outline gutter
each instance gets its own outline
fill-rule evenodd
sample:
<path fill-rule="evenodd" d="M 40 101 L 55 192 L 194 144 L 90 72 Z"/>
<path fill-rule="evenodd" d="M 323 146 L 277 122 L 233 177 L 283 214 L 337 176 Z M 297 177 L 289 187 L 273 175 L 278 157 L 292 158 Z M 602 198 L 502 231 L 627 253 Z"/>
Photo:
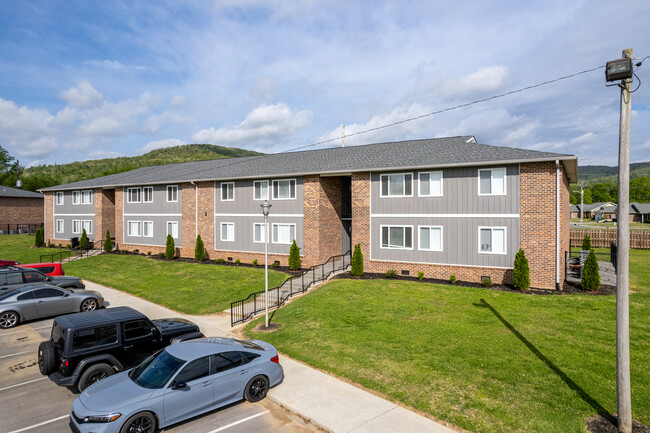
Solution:
<path fill-rule="evenodd" d="M 561 168 L 560 161 L 556 159 L 556 290 L 560 291 L 560 182 Z"/>

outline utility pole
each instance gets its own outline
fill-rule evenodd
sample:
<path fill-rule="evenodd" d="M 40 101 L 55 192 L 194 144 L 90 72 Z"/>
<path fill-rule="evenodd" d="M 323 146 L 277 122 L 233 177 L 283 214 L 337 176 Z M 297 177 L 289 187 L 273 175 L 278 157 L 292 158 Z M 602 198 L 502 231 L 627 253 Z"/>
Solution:
<path fill-rule="evenodd" d="M 617 404 L 619 433 L 632 433 L 630 368 L 629 341 L 629 182 L 630 127 L 631 115 L 631 78 L 624 78 L 621 84 L 619 146 L 618 203 L 617 216 L 618 227 L 617 234 L 617 318 L 616 322 L 617 373 Z M 632 49 L 627 49 L 623 51 L 623 59 L 632 59 Z"/>

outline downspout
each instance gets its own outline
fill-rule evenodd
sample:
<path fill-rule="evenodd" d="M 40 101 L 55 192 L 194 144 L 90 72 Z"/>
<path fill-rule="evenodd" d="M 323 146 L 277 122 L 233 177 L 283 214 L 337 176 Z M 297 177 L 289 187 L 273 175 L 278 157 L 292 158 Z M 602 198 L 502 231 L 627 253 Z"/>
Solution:
<path fill-rule="evenodd" d="M 556 160 L 556 290 L 560 291 L 560 177 L 561 171 L 560 164 L 559 160 Z"/>
<path fill-rule="evenodd" d="M 195 186 L 195 241 L 198 236 L 198 186 L 194 181 L 190 181 L 191 184 Z"/>

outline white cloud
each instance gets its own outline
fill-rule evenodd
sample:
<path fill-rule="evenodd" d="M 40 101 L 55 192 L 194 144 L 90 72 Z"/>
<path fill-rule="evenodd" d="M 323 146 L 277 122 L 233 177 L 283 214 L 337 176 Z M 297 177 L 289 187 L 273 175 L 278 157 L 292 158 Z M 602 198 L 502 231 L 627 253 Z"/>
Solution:
<path fill-rule="evenodd" d="M 86 109 L 95 107 L 101 104 L 104 96 L 92 86 L 88 81 L 80 80 L 77 85 L 77 86 L 61 92 L 61 96 L 67 103 L 70 107 Z"/>
<path fill-rule="evenodd" d="M 94 159 L 115 158 L 124 156 L 126 156 L 119 152 L 111 151 L 98 150 L 96 151 L 90 152 L 88 155 L 90 159 Z"/>
<path fill-rule="evenodd" d="M 467 75 L 451 81 L 446 84 L 443 89 L 443 93 L 450 97 L 461 98 L 478 94 L 492 93 L 502 88 L 508 76 L 508 67 L 499 65 L 481 68 L 474 72 Z"/>
<path fill-rule="evenodd" d="M 53 137 L 40 137 L 34 140 L 33 140 L 27 144 L 27 146 L 18 149 L 18 155 L 22 156 L 33 157 L 41 157 L 50 154 L 54 151 L 59 148 L 59 144 L 57 138 Z"/>
<path fill-rule="evenodd" d="M 167 139 L 155 141 L 151 141 L 141 148 L 137 149 L 137 153 L 146 153 L 156 149 L 168 147 L 180 146 L 186 144 L 184 141 L 177 139 L 173 138 L 171 139 Z"/>
<path fill-rule="evenodd" d="M 143 66 L 137 65 L 126 65 L 120 61 L 114 60 L 110 60 L 107 59 L 103 60 L 89 60 L 84 63 L 95 66 L 99 66 L 107 69 L 118 70 L 134 69 L 138 71 L 143 71 L 147 69 Z"/>
<path fill-rule="evenodd" d="M 181 95 L 177 95 L 171 100 L 170 105 L 174 107 L 178 107 L 187 104 L 188 101 L 187 97 Z"/>
<path fill-rule="evenodd" d="M 297 130 L 309 124 L 313 115 L 311 110 L 294 111 L 284 103 L 279 103 L 274 105 L 263 105 L 253 110 L 238 126 L 215 129 L 211 128 L 201 130 L 193 134 L 192 138 L 195 142 L 204 143 L 235 145 L 245 146 L 258 145 L 280 140 L 289 136 Z"/>

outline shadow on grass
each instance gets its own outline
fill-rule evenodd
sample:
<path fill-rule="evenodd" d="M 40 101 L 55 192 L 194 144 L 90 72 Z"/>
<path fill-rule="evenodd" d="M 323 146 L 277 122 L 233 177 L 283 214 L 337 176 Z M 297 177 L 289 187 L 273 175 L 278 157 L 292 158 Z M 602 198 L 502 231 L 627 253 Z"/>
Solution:
<path fill-rule="evenodd" d="M 482 298 L 479 303 L 474 303 L 473 305 L 480 308 L 487 308 L 536 356 L 543 362 L 557 375 L 574 391 L 579 395 L 581 399 L 591 406 L 598 414 L 609 414 L 609 412 L 603 407 L 577 384 L 573 380 L 542 353 L 518 331 L 493 307 Z"/>

